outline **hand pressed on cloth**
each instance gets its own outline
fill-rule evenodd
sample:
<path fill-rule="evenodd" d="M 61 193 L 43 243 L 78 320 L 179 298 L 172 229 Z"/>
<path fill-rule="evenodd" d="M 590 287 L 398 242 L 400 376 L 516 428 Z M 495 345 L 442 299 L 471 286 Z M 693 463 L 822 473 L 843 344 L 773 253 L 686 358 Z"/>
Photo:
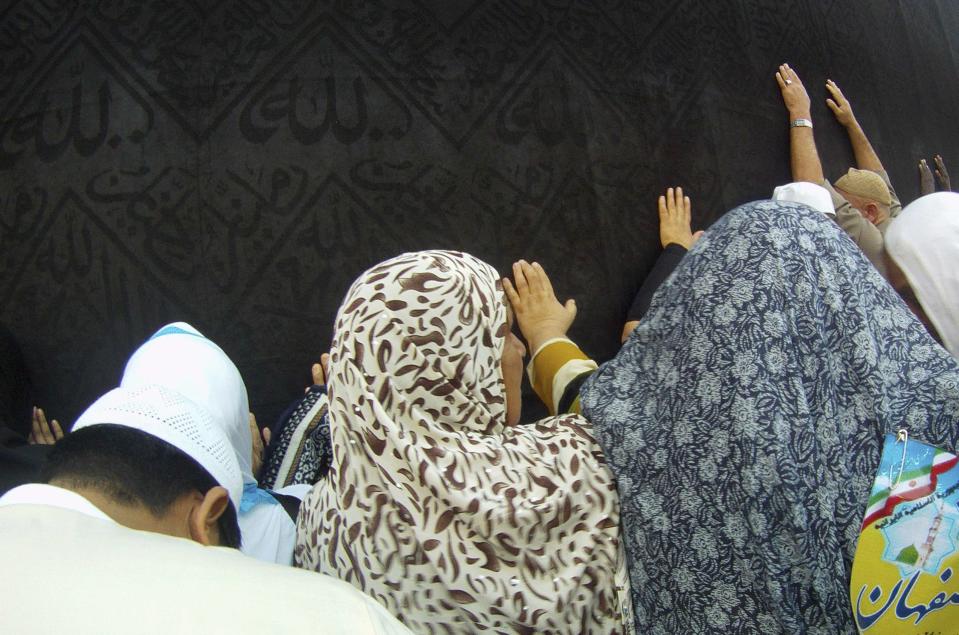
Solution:
<path fill-rule="evenodd" d="M 675 243 L 689 250 L 704 232 L 698 230 L 695 234 L 691 230 L 691 201 L 689 197 L 684 195 L 681 187 L 667 189 L 665 196 L 660 196 L 658 202 L 661 244 L 664 248 L 671 243 Z"/>
<path fill-rule="evenodd" d="M 329 375 L 329 367 L 330 355 L 327 353 L 322 353 L 319 363 L 314 363 L 311 367 L 312 385 L 321 386 L 325 386 Z M 305 392 L 309 393 L 311 386 L 307 386 Z"/>
<path fill-rule="evenodd" d="M 701 230 L 694 233 L 691 230 L 691 201 L 689 197 L 685 196 L 681 187 L 667 189 L 666 194 L 658 198 L 661 243 L 664 249 L 671 244 L 676 244 L 682 247 L 687 251 L 700 239 L 704 232 Z M 634 329 L 639 325 L 639 320 L 626 320 L 621 333 L 621 342 L 625 342 Z M 658 282 L 655 287 L 648 287 L 645 281 L 639 293 L 644 295 L 649 288 L 655 290 L 658 286 Z"/>
<path fill-rule="evenodd" d="M 951 191 L 951 186 L 950 179 L 942 158 L 941 155 L 936 155 L 934 159 L 935 165 L 936 165 L 935 174 L 939 183 L 940 190 L 945 191 Z"/>
<path fill-rule="evenodd" d="M 271 434 L 269 427 L 264 427 L 261 432 L 258 425 L 254 414 L 250 411 L 249 416 L 249 423 L 252 441 L 252 455 L 251 468 L 254 476 L 258 477 L 263 464 L 266 449 L 270 442 Z"/>
<path fill-rule="evenodd" d="M 935 189 L 932 172 L 926 160 L 925 159 L 921 159 L 918 166 L 920 183 L 920 196 L 934 193 Z"/>
<path fill-rule="evenodd" d="M 569 299 L 563 305 L 557 300 L 550 281 L 542 266 L 537 263 L 529 264 L 524 259 L 513 264 L 513 277 L 516 285 L 507 278 L 503 278 L 503 286 L 522 333 L 528 344 L 530 354 L 534 354 L 544 342 L 557 337 L 565 337 L 576 316 L 577 310 L 575 300 Z"/>
<path fill-rule="evenodd" d="M 801 118 L 810 118 L 810 98 L 799 77 L 787 64 L 782 64 L 776 74 L 776 78 L 779 85 L 784 103 L 792 119 Z"/>
<path fill-rule="evenodd" d="M 62 429 L 57 420 L 53 419 L 48 423 L 44 412 L 41 408 L 35 407 L 33 409 L 31 431 L 28 438 L 28 443 L 34 445 L 52 445 L 64 436 Z"/>
<path fill-rule="evenodd" d="M 856 123 L 856 120 L 850 103 L 845 97 L 838 86 L 833 80 L 829 79 L 826 83 L 826 87 L 832 96 L 832 99 L 827 98 L 826 102 L 840 124 L 847 128 Z"/>

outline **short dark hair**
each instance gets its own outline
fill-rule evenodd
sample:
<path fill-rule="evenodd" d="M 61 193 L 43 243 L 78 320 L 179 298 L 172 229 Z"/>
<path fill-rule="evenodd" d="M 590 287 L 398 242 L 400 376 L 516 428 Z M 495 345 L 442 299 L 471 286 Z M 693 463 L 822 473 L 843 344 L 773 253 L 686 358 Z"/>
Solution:
<path fill-rule="evenodd" d="M 141 504 L 157 517 L 162 516 L 177 499 L 194 491 L 204 494 L 218 484 L 212 476 L 192 458 L 174 446 L 150 434 L 124 426 L 109 424 L 102 424 L 79 430 L 66 435 L 54 445 L 40 474 L 40 481 L 46 483 L 56 480 L 97 490 L 121 505 Z M 221 545 L 239 549 L 240 533 L 235 509 L 231 500 L 218 520 Z"/>

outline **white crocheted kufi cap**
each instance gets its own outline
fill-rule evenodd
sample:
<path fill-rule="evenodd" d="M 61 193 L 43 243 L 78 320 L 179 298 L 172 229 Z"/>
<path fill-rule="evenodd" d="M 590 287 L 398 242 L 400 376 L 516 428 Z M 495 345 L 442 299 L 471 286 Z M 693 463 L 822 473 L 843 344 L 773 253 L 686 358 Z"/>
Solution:
<path fill-rule="evenodd" d="M 212 416 L 206 409 L 178 393 L 162 386 L 150 385 L 132 389 L 116 388 L 101 396 L 78 418 L 72 429 L 74 431 L 102 424 L 120 425 L 147 433 L 177 448 L 192 458 L 210 474 L 216 482 L 226 489 L 237 513 L 239 513 L 243 484 L 239 465 L 232 447 L 223 432 L 215 423 Z"/>

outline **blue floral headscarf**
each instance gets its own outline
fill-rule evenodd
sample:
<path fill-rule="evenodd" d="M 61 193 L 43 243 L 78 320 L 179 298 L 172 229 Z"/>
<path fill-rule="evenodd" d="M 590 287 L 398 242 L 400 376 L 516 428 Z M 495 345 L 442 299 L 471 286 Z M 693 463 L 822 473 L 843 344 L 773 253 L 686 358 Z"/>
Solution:
<path fill-rule="evenodd" d="M 798 204 L 757 202 L 732 210 L 706 233 L 655 296 L 652 307 L 615 359 L 602 366 L 582 388 L 582 403 L 616 477 L 621 500 L 623 533 L 630 567 L 637 633 L 856 633 L 847 590 L 857 537 L 885 434 L 907 427 L 912 438 L 955 452 L 959 435 L 959 365 L 926 332 L 902 301 L 838 227 L 818 213 Z"/>

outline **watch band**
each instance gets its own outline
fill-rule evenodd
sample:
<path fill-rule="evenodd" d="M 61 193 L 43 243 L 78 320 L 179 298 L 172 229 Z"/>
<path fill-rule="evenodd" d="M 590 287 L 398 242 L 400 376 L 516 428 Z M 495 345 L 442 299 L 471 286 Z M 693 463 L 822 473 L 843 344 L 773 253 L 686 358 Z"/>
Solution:
<path fill-rule="evenodd" d="M 790 128 L 802 127 L 813 128 L 813 124 L 811 120 L 803 118 L 792 120 L 790 124 Z"/>

